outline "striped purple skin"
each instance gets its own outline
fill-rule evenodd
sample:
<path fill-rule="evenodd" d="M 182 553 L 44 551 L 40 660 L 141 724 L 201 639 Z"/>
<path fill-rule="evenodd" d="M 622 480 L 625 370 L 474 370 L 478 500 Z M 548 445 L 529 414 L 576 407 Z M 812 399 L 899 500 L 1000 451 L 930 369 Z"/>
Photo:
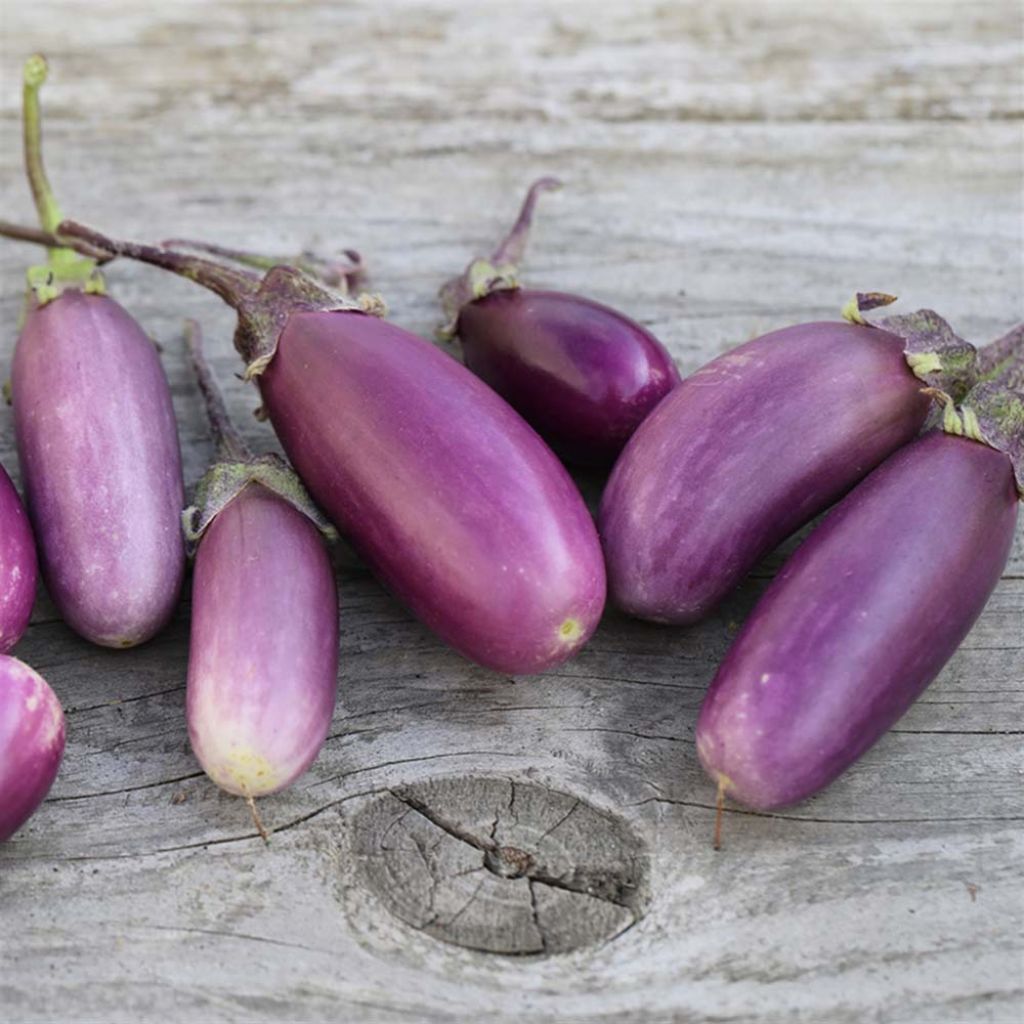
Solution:
<path fill-rule="evenodd" d="M 276 355 L 259 381 L 268 414 L 290 459 L 312 495 L 388 587 L 446 642 L 481 665 L 508 673 L 539 672 L 569 658 L 590 637 L 600 617 L 605 597 L 604 565 L 593 522 L 569 474 L 542 440 L 502 399 L 463 366 L 431 344 L 387 322 L 356 312 L 293 313 L 283 330 Z"/>
<path fill-rule="evenodd" d="M 847 324 L 823 322 L 791 327 L 762 336 L 712 361 L 677 387 L 639 428 L 616 463 L 602 499 L 598 523 L 607 561 L 611 599 L 624 611 L 651 621 L 688 624 L 704 618 L 771 549 L 833 502 L 895 450 L 912 439 L 924 423 L 930 403 L 906 363 L 901 340 L 881 330 Z"/>
<path fill-rule="evenodd" d="M 190 741 L 201 766 L 218 786 L 239 796 L 260 797 L 284 788 L 305 772 L 323 746 L 333 714 L 337 684 L 338 642 L 338 600 L 333 571 L 319 531 L 308 518 L 259 484 L 249 484 L 212 522 L 201 539 L 194 566 L 186 710 Z"/>
<path fill-rule="evenodd" d="M 504 288 L 466 305 L 459 312 L 457 330 L 467 367 L 505 398 L 567 461 L 583 465 L 609 465 L 651 410 L 681 379 L 669 353 L 649 331 L 615 310 L 582 297 L 555 292 Z"/>
<path fill-rule="evenodd" d="M 180 524 L 183 490 L 179 444 L 169 388 L 153 343 L 123 308 L 110 298 L 69 290 L 53 301 L 30 311 L 16 347 L 12 371 L 15 430 L 28 507 L 38 542 L 43 575 L 50 593 L 68 624 L 85 638 L 104 646 L 129 647 L 149 639 L 166 623 L 174 610 L 184 573 L 185 556 Z"/>
<path fill-rule="evenodd" d="M 65 723 L 60 703 L 44 679 L 25 664 L 10 656 L 0 654 L 0 842 L 6 841 L 30 818 L 49 791 L 59 769 L 65 745 Z"/>
<path fill-rule="evenodd" d="M 1009 558 L 1017 517 L 1018 499 L 1009 458 L 983 444 L 932 431 L 889 458 L 839 504 L 790 559 L 756 606 L 721 666 L 702 707 L 696 731 L 698 754 L 706 770 L 735 800 L 755 809 L 770 810 L 800 801 L 824 788 L 872 746 L 903 714 L 948 661 L 981 613 Z"/>
<path fill-rule="evenodd" d="M 0 465 L 0 655 L 14 647 L 27 628 L 34 603 L 38 572 L 35 545 L 28 518 L 15 488 L 5 470 Z"/>

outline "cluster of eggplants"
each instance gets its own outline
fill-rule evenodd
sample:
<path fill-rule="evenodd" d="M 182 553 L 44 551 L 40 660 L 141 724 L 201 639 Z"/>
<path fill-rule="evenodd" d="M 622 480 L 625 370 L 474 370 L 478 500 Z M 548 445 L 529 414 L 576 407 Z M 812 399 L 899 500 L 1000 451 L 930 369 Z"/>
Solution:
<path fill-rule="evenodd" d="M 606 465 L 612 462 L 639 425 L 681 378 L 671 356 L 654 334 L 616 310 L 586 298 L 561 292 L 523 289 L 518 282 L 518 264 L 523 254 L 538 195 L 559 185 L 557 178 L 541 178 L 530 187 L 513 228 L 489 259 L 475 259 L 460 276 L 448 282 L 440 292 L 448 319 L 441 336 L 458 335 L 466 366 L 504 397 L 567 461 L 583 465 Z"/>
<path fill-rule="evenodd" d="M 14 353 L 11 381 L 16 441 L 23 482 L 47 588 L 65 620 L 82 636 L 102 646 L 129 647 L 151 638 L 172 615 L 184 575 L 185 557 L 179 519 L 183 498 L 181 460 L 170 392 L 155 346 L 134 319 L 104 291 L 95 263 L 66 248 L 53 248 L 47 265 L 30 269 L 26 314 Z M 62 219 L 43 171 L 37 94 L 47 72 L 44 60 L 34 57 L 26 64 L 24 91 L 26 164 L 44 230 L 52 232 Z"/>
<path fill-rule="evenodd" d="M 188 349 L 218 447 L 217 459 L 196 491 L 197 504 L 184 513 L 189 538 L 198 542 L 194 564 L 186 711 L 191 746 L 203 769 L 220 788 L 252 800 L 287 787 L 309 767 L 325 740 L 333 713 L 337 684 L 338 640 L 337 594 L 333 570 L 305 494 L 293 472 L 274 455 L 254 457 L 230 422 L 219 391 L 203 355 L 198 327 L 192 324 L 188 333 Z"/>
<path fill-rule="evenodd" d="M 194 255 L 107 238 L 82 225 L 65 222 L 60 234 L 114 255 L 136 259 L 177 272 L 213 290 L 240 313 L 235 342 L 261 392 L 264 409 L 289 458 L 317 504 L 356 547 L 379 578 L 441 638 L 480 665 L 508 673 L 538 673 L 570 657 L 591 635 L 602 613 L 605 595 L 604 563 L 594 524 L 572 479 L 545 443 L 502 398 L 455 360 L 430 343 L 373 315 L 371 305 L 336 295 L 294 267 L 274 267 L 262 279 Z"/>

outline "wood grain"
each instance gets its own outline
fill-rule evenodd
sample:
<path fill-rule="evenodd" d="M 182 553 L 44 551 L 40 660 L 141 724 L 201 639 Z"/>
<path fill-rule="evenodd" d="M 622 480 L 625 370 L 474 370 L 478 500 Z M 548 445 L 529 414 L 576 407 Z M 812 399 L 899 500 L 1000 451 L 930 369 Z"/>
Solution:
<path fill-rule="evenodd" d="M 59 781 L 37 817 L 0 851 L 0 1017 L 11 1020 L 358 1021 L 706 1021 L 1012 1021 L 1022 1016 L 1021 737 L 1024 693 L 1024 529 L 1004 579 L 953 662 L 891 734 L 822 796 L 776 816 L 728 811 L 723 852 L 710 849 L 713 797 L 691 742 L 696 713 L 715 664 L 781 559 L 778 552 L 707 622 L 691 630 L 660 629 L 609 613 L 595 639 L 575 661 L 541 677 L 509 679 L 475 668 L 441 646 L 340 549 L 341 695 L 330 738 L 309 775 L 263 807 L 275 835 L 265 848 L 241 804 L 214 789 L 190 755 L 183 718 L 188 601 L 164 635 L 136 652 L 105 652 L 73 637 L 43 596 L 18 654 L 46 675 L 68 710 L 68 751 Z M 792 3 L 540 2 L 200 2 L 40 0 L 0 6 L 0 210 L 11 220 L 32 215 L 17 149 L 20 60 L 38 47 L 52 60 L 45 100 L 50 173 L 69 214 L 131 237 L 197 236 L 271 250 L 360 248 L 397 322 L 425 334 L 437 320 L 436 287 L 500 234 L 530 178 L 556 171 L 569 187 L 543 202 L 526 267 L 527 281 L 585 293 L 631 312 L 666 340 L 684 373 L 745 338 L 789 322 L 833 316 L 854 289 L 896 291 L 903 309 L 934 306 L 974 341 L 996 337 L 1023 316 L 1022 12 L 1015 2 Z M 545 956 L 534 908 L 515 891 L 505 945 L 539 952 L 510 958 L 443 941 L 397 917 L 367 879 L 363 826 L 395 795 L 423 785 L 471 793 L 476 783 L 567 793 L 628 828 L 650 862 L 643 916 L 619 935 L 556 954 L 563 920 L 575 945 L 579 918 L 537 905 L 551 945 Z M 230 346 L 231 313 L 191 286 L 142 267 L 111 266 L 110 287 L 163 346 L 191 484 L 210 455 L 200 407 L 179 348 L 183 317 L 200 317 L 233 413 L 254 447 L 273 446 Z M 3 367 L 13 347 L 27 248 L 0 246 Z M 9 410 L 0 408 L 0 459 L 17 477 Z M 481 853 L 427 823 L 455 862 Z"/>

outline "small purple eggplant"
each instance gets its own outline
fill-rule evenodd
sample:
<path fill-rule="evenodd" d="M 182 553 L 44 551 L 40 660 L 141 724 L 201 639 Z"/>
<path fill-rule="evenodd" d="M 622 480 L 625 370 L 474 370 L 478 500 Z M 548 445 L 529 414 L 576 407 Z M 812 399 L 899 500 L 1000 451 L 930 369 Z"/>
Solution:
<path fill-rule="evenodd" d="M 35 598 L 37 578 L 37 562 L 34 540 L 27 516 L 17 493 L 4 468 L 0 465 L 0 654 L 6 653 L 17 643 L 27 628 Z"/>
<path fill-rule="evenodd" d="M 28 307 L 13 359 L 12 379 L 15 431 L 28 508 L 39 544 L 41 564 L 47 587 L 66 622 L 85 638 L 102 645 L 127 648 L 155 635 L 173 613 L 183 577 L 185 561 L 179 519 L 183 493 L 180 453 L 170 392 L 154 344 L 123 308 L 106 295 L 94 261 L 65 248 L 51 249 L 47 265 L 30 269 Z M 38 92 L 47 72 L 44 60 L 35 56 L 26 63 L 24 95 L 26 165 L 45 232 L 51 233 L 62 219 L 45 176 L 41 158 Z"/>
<path fill-rule="evenodd" d="M 699 758 L 721 793 L 755 809 L 770 810 L 800 801 L 824 788 L 874 744 L 910 706 L 953 654 L 981 612 L 1007 563 L 1014 536 L 1020 493 L 1024 493 L 1024 393 L 981 384 L 970 393 L 960 411 L 947 409 L 946 428 L 966 437 L 934 430 L 895 453 L 842 500 L 787 562 L 751 614 L 716 675 L 700 713 L 696 733 Z"/>
<path fill-rule="evenodd" d="M 328 529 L 293 472 L 275 455 L 254 457 L 231 424 L 218 389 L 202 354 L 198 325 L 188 325 L 188 349 L 218 445 L 218 456 L 197 489 L 197 504 L 186 511 L 184 518 L 187 539 L 198 544 L 193 575 L 191 634 L 187 686 L 187 722 L 193 751 L 206 772 L 219 787 L 247 799 L 262 832 L 253 800 L 285 788 L 306 771 L 324 744 L 336 699 L 338 652 L 338 599 L 332 567 L 318 529 Z"/>
<path fill-rule="evenodd" d="M 65 722 L 60 704 L 52 690 L 41 676 L 16 658 L 0 654 L 0 842 L 6 841 L 30 818 L 49 791 L 59 769 L 65 745 Z"/>
<path fill-rule="evenodd" d="M 445 285 L 441 293 L 448 321 L 441 335 L 459 337 L 466 366 L 506 399 L 567 461 L 583 465 L 609 465 L 645 417 L 681 379 L 670 355 L 654 335 L 618 311 L 588 299 L 559 292 L 522 289 L 518 283 L 518 266 L 524 251 L 535 204 L 541 192 L 560 186 L 555 178 L 541 178 L 531 186 L 512 230 L 489 259 L 475 259 L 462 275 Z"/>
<path fill-rule="evenodd" d="M 884 319 L 878 328 L 868 325 L 856 310 L 857 323 L 812 323 L 774 331 L 719 357 L 686 379 L 639 428 L 613 469 L 599 508 L 599 528 L 606 556 L 611 598 L 627 613 L 653 621 L 688 625 L 706 616 L 771 549 L 835 501 L 881 461 L 920 432 L 932 403 L 921 381 L 963 394 L 970 380 L 975 352 L 930 311 Z M 860 297 L 862 310 L 893 299 L 874 294 Z"/>
<path fill-rule="evenodd" d="M 353 301 L 333 294 L 294 267 L 275 267 L 262 278 L 200 257 L 107 238 L 81 225 L 65 221 L 58 233 L 65 240 L 164 267 L 212 289 L 240 313 L 235 345 L 247 363 L 247 377 L 257 379 L 269 417 L 289 457 L 313 497 L 386 585 L 446 642 L 481 665 L 507 673 L 538 673 L 569 658 L 589 639 L 602 613 L 605 594 L 604 564 L 594 524 L 574 483 L 552 452 L 511 407 L 459 363 L 429 343 L 370 314 L 372 300 Z"/>

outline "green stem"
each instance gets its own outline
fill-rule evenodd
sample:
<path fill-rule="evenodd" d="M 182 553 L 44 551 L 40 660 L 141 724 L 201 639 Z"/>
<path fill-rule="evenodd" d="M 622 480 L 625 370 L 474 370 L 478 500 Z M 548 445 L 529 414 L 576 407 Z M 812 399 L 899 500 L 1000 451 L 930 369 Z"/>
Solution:
<path fill-rule="evenodd" d="M 26 170 L 41 225 L 46 232 L 53 234 L 63 217 L 47 178 L 42 158 L 39 91 L 47 76 L 48 68 L 45 58 L 37 53 L 26 60 L 23 72 L 23 135 Z"/>
<path fill-rule="evenodd" d="M 202 331 L 197 321 L 190 319 L 185 323 L 185 342 L 189 360 L 205 403 L 208 421 L 218 452 L 218 457 L 223 460 L 241 462 L 251 459 L 252 453 L 232 422 L 221 391 L 204 356 Z"/>

